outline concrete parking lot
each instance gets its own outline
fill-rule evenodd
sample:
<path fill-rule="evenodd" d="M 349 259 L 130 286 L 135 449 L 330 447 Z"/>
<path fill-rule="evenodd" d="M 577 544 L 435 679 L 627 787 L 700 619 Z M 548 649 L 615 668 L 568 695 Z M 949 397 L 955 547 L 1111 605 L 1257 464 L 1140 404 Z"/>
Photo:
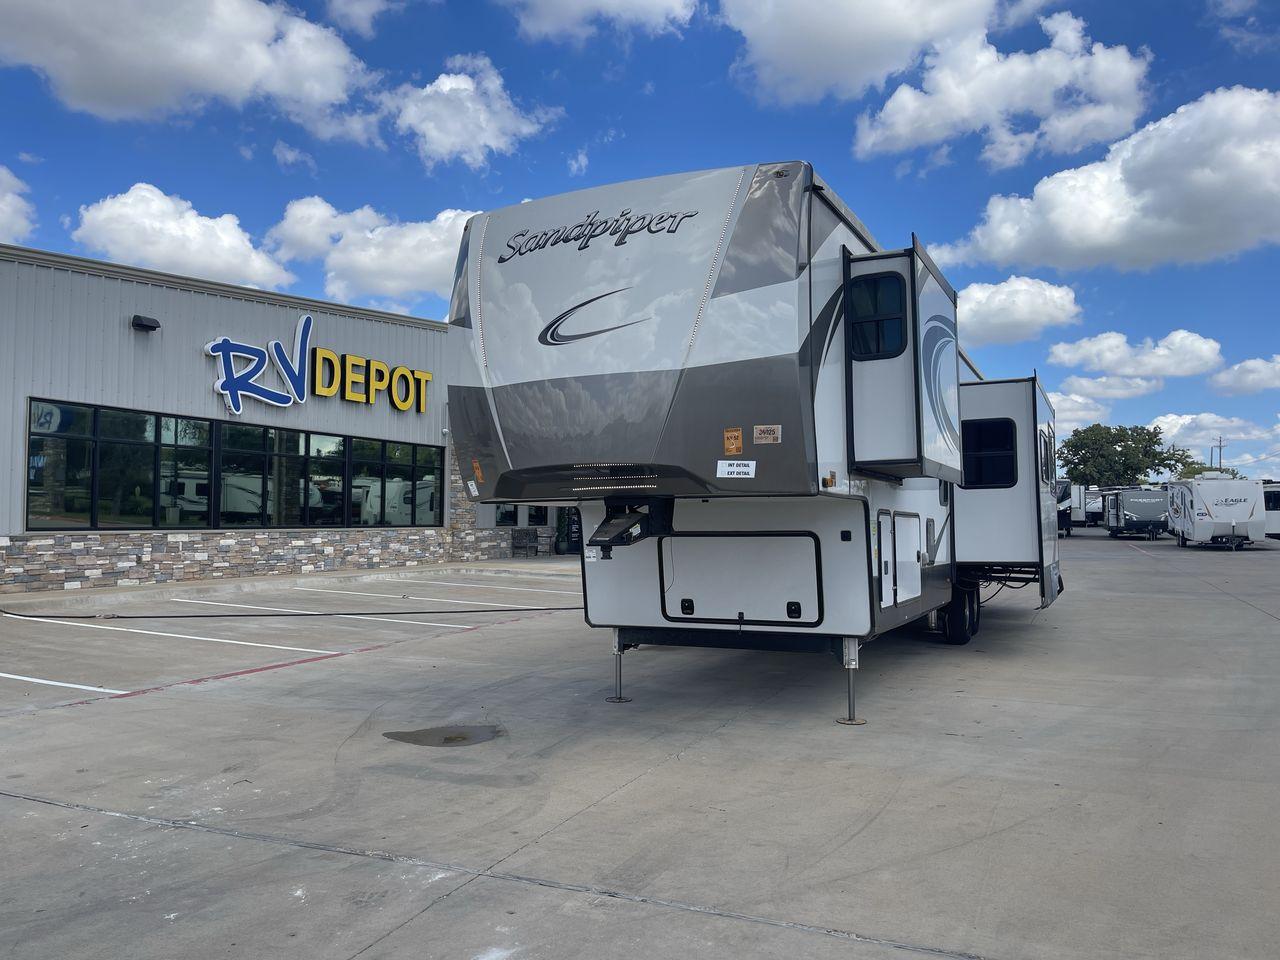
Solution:
<path fill-rule="evenodd" d="M 6 598 L 4 607 L 44 619 L 0 618 L 0 820 L 5 852 L 0 894 L 0 954 L 20 958 L 483 958 L 729 957 L 1274 958 L 1280 935 L 1280 542 L 1232 553 L 1110 539 L 1093 529 L 1062 541 L 1067 592 L 1044 613 L 1025 594 L 1006 590 L 985 609 L 981 633 L 969 647 L 943 647 L 921 631 L 885 637 L 864 649 L 857 690 L 865 727 L 838 726 L 845 680 L 837 663 L 819 656 L 645 648 L 625 655 L 628 704 L 613 704 L 609 636 L 581 624 L 580 597 L 575 567 L 552 561 L 423 569 L 404 575 L 305 578 Z M 346 617 L 236 618 L 231 614 L 340 611 Z M 116 614 L 68 623 L 45 613 Z"/>

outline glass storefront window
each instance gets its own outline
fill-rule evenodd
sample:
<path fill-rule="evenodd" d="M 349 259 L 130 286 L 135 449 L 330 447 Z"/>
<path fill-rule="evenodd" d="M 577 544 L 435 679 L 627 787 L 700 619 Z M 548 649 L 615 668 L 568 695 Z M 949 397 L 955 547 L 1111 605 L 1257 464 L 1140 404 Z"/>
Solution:
<path fill-rule="evenodd" d="M 210 421 L 171 417 L 161 417 L 161 441 L 166 444 L 174 444 L 184 446 L 208 447 L 210 443 Z"/>
<path fill-rule="evenodd" d="M 33 433 L 46 433 L 91 436 L 93 431 L 93 408 L 76 405 L 33 400 L 30 405 L 29 431 Z"/>
<path fill-rule="evenodd" d="M 309 504 L 307 514 L 307 524 L 313 526 L 344 526 L 344 492 L 345 462 L 340 459 L 328 459 L 312 458 L 309 462 Z"/>
<path fill-rule="evenodd" d="M 530 506 L 528 509 L 528 515 L 527 526 L 546 526 L 548 523 L 548 508 L 544 506 Z"/>
<path fill-rule="evenodd" d="M 270 456 L 268 461 L 266 517 L 268 525 L 279 527 L 299 527 L 304 525 L 304 507 L 308 505 L 308 489 L 305 478 L 305 462 L 302 457 L 288 456 Z"/>
<path fill-rule="evenodd" d="M 159 522 L 162 527 L 203 527 L 209 524 L 210 454 L 204 450 L 164 447 L 161 451 L 160 499 Z"/>
<path fill-rule="evenodd" d="M 309 452 L 312 457 L 342 457 L 345 451 L 344 438 L 339 436 L 331 436 L 313 433 L 309 435 Z"/>
<path fill-rule="evenodd" d="M 261 454 L 233 451 L 224 451 L 221 456 L 219 484 L 219 520 L 222 527 L 263 526 L 263 483 L 266 457 Z"/>
<path fill-rule="evenodd" d="M 501 503 L 496 505 L 495 510 L 495 526 L 516 526 L 518 522 L 518 506 L 514 504 Z"/>
<path fill-rule="evenodd" d="M 352 468 L 351 491 L 351 524 L 358 526 L 380 525 L 383 521 L 383 487 L 382 483 L 383 469 L 381 464 L 362 462 L 355 462 Z"/>
<path fill-rule="evenodd" d="M 443 449 L 438 447 L 356 437 L 339 436 L 32 399 L 30 403 L 27 478 L 27 528 L 32 529 L 141 529 L 336 526 L 440 526 L 443 520 Z"/>
<path fill-rule="evenodd" d="M 93 442 L 87 439 L 31 437 L 28 450 L 27 493 L 27 527 L 31 529 L 88 528 L 90 521 Z"/>
<path fill-rule="evenodd" d="M 154 445 L 100 441 L 98 447 L 98 468 L 97 523 L 99 527 L 148 527 L 153 525 L 156 454 Z"/>

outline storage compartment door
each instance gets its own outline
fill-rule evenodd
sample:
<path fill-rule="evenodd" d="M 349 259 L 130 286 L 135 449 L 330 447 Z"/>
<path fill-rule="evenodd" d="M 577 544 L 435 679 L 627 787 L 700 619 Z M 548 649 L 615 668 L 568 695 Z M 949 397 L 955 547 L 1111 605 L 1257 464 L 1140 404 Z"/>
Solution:
<path fill-rule="evenodd" d="M 660 538 L 659 549 L 663 616 L 667 621 L 694 623 L 741 623 L 749 625 L 812 627 L 822 622 L 821 566 L 819 542 L 815 535 L 804 533 L 782 533 L 778 534 L 714 535 L 684 534 Z"/>
<path fill-rule="evenodd" d="M 919 516 L 895 514 L 893 523 L 897 586 L 897 602 L 901 603 L 919 597 L 922 590 L 922 563 L 921 524 Z"/>

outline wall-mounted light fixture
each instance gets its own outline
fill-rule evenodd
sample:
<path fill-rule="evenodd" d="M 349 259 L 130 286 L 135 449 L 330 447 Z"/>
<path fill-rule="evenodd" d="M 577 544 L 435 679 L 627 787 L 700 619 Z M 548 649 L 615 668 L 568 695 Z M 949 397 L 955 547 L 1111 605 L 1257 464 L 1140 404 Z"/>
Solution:
<path fill-rule="evenodd" d="M 133 330 L 149 333 L 154 332 L 160 329 L 161 325 L 159 321 L 153 318 L 141 315 L 133 315 L 131 319 L 131 326 Z"/>

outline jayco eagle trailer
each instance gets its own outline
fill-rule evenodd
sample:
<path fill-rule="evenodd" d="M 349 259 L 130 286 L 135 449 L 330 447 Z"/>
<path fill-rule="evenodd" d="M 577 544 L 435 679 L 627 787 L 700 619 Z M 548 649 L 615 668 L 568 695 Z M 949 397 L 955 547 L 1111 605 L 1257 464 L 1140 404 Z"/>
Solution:
<path fill-rule="evenodd" d="M 1264 503 L 1266 523 L 1265 528 L 1265 533 L 1268 538 L 1280 539 L 1280 482 L 1272 481 L 1264 481 Z"/>
<path fill-rule="evenodd" d="M 1247 543 L 1264 539 L 1267 534 L 1262 481 L 1235 479 L 1217 471 L 1203 473 L 1193 479 L 1175 480 L 1169 483 L 1170 510 L 1170 531 L 1177 537 L 1179 547 L 1190 543 L 1206 543 L 1241 548 Z"/>
<path fill-rule="evenodd" d="M 858 642 L 936 611 L 946 639 L 963 644 L 972 634 L 978 605 L 975 585 L 957 576 L 953 493 L 962 476 L 959 370 L 954 291 L 919 243 L 887 252 L 805 162 L 752 165 L 633 181 L 537 200 L 474 216 L 464 232 L 450 311 L 451 343 L 462 347 L 449 391 L 450 424 L 465 486 L 472 500 L 579 504 L 586 541 L 582 563 L 587 623 L 614 629 L 615 654 L 641 644 L 833 650 L 855 667 Z"/>
<path fill-rule="evenodd" d="M 1140 535 L 1153 541 L 1169 530 L 1169 494 L 1166 490 L 1130 489 L 1106 493 L 1104 500 L 1104 521 L 1110 536 L 1114 538 L 1130 535 Z"/>
<path fill-rule="evenodd" d="M 1039 380 L 1035 378 L 966 382 L 960 388 L 964 469 L 964 484 L 955 494 L 955 516 L 957 571 L 962 584 L 1039 584 L 1042 607 L 1053 603 L 1060 588 L 1057 526 L 1055 412 Z"/>

